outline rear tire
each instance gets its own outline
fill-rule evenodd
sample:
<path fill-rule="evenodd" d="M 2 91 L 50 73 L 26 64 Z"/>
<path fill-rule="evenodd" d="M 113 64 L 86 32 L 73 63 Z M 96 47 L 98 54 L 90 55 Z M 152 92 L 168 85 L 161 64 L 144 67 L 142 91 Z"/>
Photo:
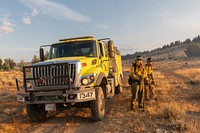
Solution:
<path fill-rule="evenodd" d="M 27 107 L 27 113 L 30 119 L 30 121 L 35 122 L 40 122 L 44 120 L 46 118 L 48 111 L 45 111 L 45 105 L 43 104 L 28 104 Z"/>
<path fill-rule="evenodd" d="M 97 100 L 91 101 L 91 108 L 92 116 L 94 121 L 99 121 L 103 120 L 103 119 L 105 115 L 105 99 L 103 91 L 101 87 L 95 87 L 95 91 L 96 99 Z"/>

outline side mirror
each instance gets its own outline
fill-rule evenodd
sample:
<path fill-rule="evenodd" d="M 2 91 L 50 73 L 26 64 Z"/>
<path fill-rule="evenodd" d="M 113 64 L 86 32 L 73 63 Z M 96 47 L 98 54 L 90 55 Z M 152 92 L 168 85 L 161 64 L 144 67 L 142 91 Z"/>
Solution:
<path fill-rule="evenodd" d="M 44 49 L 42 48 L 41 47 L 39 51 L 40 55 L 40 61 L 44 61 L 45 60 L 44 55 Z"/>
<path fill-rule="evenodd" d="M 111 58 L 115 58 L 115 53 L 114 42 L 111 40 L 109 40 L 108 43 L 108 47 L 109 57 Z"/>

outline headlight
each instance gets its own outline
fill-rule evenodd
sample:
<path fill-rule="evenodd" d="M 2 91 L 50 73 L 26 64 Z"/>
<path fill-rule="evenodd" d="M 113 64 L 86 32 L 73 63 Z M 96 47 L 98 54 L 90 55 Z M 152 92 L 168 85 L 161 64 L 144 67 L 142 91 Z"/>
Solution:
<path fill-rule="evenodd" d="M 89 78 L 89 79 L 93 81 L 95 79 L 94 75 L 90 75 Z"/>
<path fill-rule="evenodd" d="M 83 85 L 87 85 L 89 82 L 87 78 L 83 78 L 81 81 L 81 82 Z"/>
<path fill-rule="evenodd" d="M 83 85 L 87 85 L 93 83 L 95 80 L 96 74 L 90 74 L 92 75 L 88 75 L 81 77 L 81 84 Z"/>

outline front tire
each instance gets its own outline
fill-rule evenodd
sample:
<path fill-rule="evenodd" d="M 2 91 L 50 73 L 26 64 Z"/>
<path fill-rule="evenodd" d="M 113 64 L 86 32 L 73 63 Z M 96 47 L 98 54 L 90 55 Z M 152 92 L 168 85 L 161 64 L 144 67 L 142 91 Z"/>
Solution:
<path fill-rule="evenodd" d="M 95 91 L 96 99 L 93 101 L 91 101 L 91 108 L 92 116 L 94 121 L 99 121 L 103 120 L 103 119 L 105 115 L 105 99 L 103 91 L 101 87 L 95 87 Z"/>
<path fill-rule="evenodd" d="M 45 111 L 45 105 L 43 104 L 28 104 L 27 107 L 27 113 L 30 119 L 30 121 L 35 122 L 40 122 L 44 120 L 46 118 L 48 111 Z"/>

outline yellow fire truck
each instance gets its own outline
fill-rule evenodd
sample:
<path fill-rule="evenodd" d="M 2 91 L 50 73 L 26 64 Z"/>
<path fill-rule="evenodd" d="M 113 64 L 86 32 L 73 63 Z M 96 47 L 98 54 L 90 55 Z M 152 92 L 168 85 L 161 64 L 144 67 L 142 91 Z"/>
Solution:
<path fill-rule="evenodd" d="M 106 98 L 112 98 L 114 94 L 122 93 L 122 77 L 123 79 L 121 57 L 120 53 L 114 45 L 113 41 L 108 38 L 100 39 L 96 39 L 92 36 L 86 36 L 84 37 L 80 37 L 65 39 L 61 39 L 57 42 L 50 45 L 44 45 L 40 47 L 40 58 L 41 62 L 28 66 L 23 66 L 23 89 L 19 88 L 18 80 L 16 80 L 18 92 L 17 95 L 17 100 L 26 104 L 27 108 L 27 113 L 31 121 L 42 121 L 47 115 L 48 111 L 55 110 L 63 110 L 68 108 L 72 106 L 79 107 L 86 107 L 91 108 L 92 115 L 93 121 L 99 121 L 103 119 L 105 115 L 105 102 Z M 50 47 L 49 51 L 49 55 L 47 60 L 45 60 L 44 55 L 44 47 Z"/>

